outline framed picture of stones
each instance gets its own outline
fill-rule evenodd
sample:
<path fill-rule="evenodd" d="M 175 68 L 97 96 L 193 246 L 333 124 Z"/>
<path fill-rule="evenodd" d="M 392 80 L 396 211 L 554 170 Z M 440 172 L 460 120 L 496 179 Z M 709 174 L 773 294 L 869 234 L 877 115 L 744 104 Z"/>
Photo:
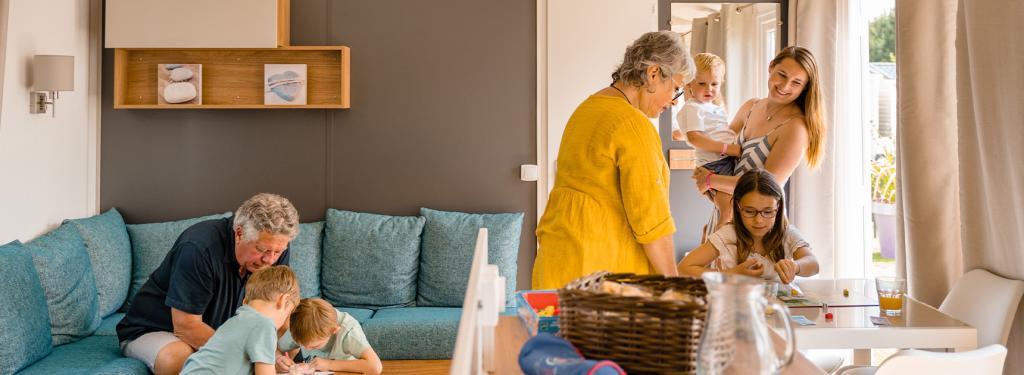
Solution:
<path fill-rule="evenodd" d="M 307 101 L 307 64 L 264 64 L 264 105 L 305 105 Z"/>
<path fill-rule="evenodd" d="M 157 64 L 157 103 L 161 105 L 202 104 L 202 64 L 168 64 Z"/>

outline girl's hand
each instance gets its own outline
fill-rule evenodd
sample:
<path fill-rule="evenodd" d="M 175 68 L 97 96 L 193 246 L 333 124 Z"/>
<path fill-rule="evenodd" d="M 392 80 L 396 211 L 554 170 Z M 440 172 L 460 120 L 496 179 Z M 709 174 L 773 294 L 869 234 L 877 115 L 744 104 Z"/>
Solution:
<path fill-rule="evenodd" d="M 795 278 L 799 271 L 799 267 L 795 261 L 791 259 L 782 259 L 777 262 L 774 266 L 775 271 L 779 276 L 781 282 L 785 284 L 791 283 Z"/>
<path fill-rule="evenodd" d="M 748 257 L 745 261 L 729 270 L 730 272 L 742 275 L 754 277 L 760 277 L 763 273 L 763 265 L 752 257 Z"/>

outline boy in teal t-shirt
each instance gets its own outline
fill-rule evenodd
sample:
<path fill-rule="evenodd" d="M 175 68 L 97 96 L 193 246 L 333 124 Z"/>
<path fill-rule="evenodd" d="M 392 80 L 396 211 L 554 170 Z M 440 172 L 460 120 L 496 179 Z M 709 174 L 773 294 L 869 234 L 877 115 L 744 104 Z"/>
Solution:
<path fill-rule="evenodd" d="M 293 271 L 288 266 L 274 266 L 252 274 L 245 287 L 245 304 L 237 309 L 236 315 L 226 321 L 202 347 L 187 359 L 180 374 L 210 374 L 247 375 L 253 373 L 257 375 L 275 375 L 275 353 L 277 338 L 277 331 L 287 319 L 299 300 L 299 285 Z"/>
<path fill-rule="evenodd" d="M 347 313 L 339 311 L 322 299 L 308 298 L 301 301 L 290 318 L 290 328 L 278 342 L 278 349 L 283 352 L 289 352 L 289 356 L 294 356 L 296 350 L 300 351 L 302 357 L 317 371 L 344 371 L 378 375 L 382 370 L 382 365 L 378 356 L 370 346 L 358 321 Z"/>

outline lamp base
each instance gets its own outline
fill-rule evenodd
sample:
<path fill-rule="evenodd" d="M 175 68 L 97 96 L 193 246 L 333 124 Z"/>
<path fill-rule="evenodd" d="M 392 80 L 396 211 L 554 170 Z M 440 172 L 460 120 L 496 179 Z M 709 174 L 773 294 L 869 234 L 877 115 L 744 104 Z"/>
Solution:
<path fill-rule="evenodd" d="M 30 113 L 35 114 L 43 114 L 47 113 L 47 105 L 54 105 L 56 97 L 56 92 L 51 93 L 43 91 L 35 91 L 31 93 L 30 108 Z M 55 113 L 53 113 L 54 117 Z"/>

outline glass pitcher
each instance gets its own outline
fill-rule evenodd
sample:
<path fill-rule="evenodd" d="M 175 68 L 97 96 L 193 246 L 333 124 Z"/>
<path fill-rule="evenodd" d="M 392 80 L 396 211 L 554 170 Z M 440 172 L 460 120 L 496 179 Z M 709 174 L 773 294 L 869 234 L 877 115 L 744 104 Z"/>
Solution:
<path fill-rule="evenodd" d="M 777 374 L 792 362 L 795 349 L 794 333 L 787 308 L 778 302 L 768 302 L 763 293 L 763 282 L 759 279 L 744 276 L 714 272 L 705 272 L 702 277 L 708 290 L 708 310 L 707 321 L 698 346 L 697 374 Z M 782 358 L 776 354 L 765 312 L 769 305 L 774 312 L 774 316 L 783 318 L 787 344 Z"/>

